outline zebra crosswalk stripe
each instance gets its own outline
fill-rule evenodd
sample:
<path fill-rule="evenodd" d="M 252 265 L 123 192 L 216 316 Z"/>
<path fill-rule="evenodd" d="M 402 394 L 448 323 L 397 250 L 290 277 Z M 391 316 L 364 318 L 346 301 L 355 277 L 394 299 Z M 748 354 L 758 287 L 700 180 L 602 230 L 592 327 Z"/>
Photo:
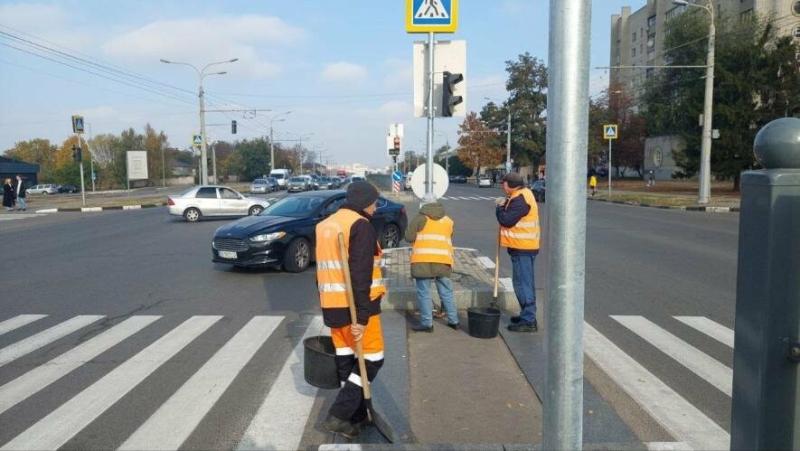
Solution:
<path fill-rule="evenodd" d="M 705 317 L 695 316 L 674 316 L 675 319 L 724 344 L 731 348 L 734 348 L 734 331 L 711 320 Z"/>
<path fill-rule="evenodd" d="M 134 316 L 57 357 L 33 369 L 0 387 L 0 414 L 51 384 L 137 332 L 157 320 L 161 316 Z"/>
<path fill-rule="evenodd" d="M 47 345 L 72 333 L 94 322 L 105 317 L 101 315 L 79 315 L 56 325 L 7 347 L 0 349 L 0 366 L 3 366 L 12 361 Z"/>
<path fill-rule="evenodd" d="M 10 319 L 0 322 L 0 335 L 7 333 L 24 326 L 46 317 L 48 315 L 19 315 Z"/>
<path fill-rule="evenodd" d="M 193 316 L 111 371 L 102 378 L 34 424 L 3 446 L 0 450 L 36 450 L 60 448 L 164 363 L 222 318 L 221 316 Z"/>
<path fill-rule="evenodd" d="M 650 321 L 644 317 L 638 316 L 610 315 L 615 320 L 703 379 L 730 397 L 732 390 L 732 370 L 728 367 Z"/>
<path fill-rule="evenodd" d="M 120 446 L 119 450 L 177 450 L 202 420 L 239 373 L 271 335 L 283 319 L 283 316 L 257 316 L 252 319 L 228 341 L 176 392 Z"/>
<path fill-rule="evenodd" d="M 686 443 L 693 449 L 712 450 L 728 449 L 730 442 L 730 434 L 705 415 L 697 408 L 651 373 L 590 325 L 584 322 L 584 347 L 586 355 L 655 420 L 679 441 Z"/>
<path fill-rule="evenodd" d="M 304 335 L 282 367 L 267 396 L 249 425 L 237 449 L 242 450 L 265 449 L 298 449 L 305 425 L 312 409 L 318 390 L 304 382 L 302 371 L 297 370 L 302 367 L 304 359 L 304 340 L 321 332 L 324 327 L 322 317 L 316 315 L 308 326 Z"/>

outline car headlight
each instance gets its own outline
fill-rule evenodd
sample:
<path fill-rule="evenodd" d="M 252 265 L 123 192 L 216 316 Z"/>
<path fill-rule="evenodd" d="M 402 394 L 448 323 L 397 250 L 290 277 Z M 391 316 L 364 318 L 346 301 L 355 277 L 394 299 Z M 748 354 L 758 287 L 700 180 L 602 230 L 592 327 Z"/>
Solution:
<path fill-rule="evenodd" d="M 253 242 L 267 242 L 279 239 L 285 237 L 286 233 L 282 231 L 266 234 L 261 234 L 248 238 Z"/>

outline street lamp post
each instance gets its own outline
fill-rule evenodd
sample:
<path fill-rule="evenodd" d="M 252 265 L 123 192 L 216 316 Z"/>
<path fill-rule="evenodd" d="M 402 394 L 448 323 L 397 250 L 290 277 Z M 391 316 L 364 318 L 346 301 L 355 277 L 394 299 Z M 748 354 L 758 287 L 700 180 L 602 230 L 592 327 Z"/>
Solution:
<path fill-rule="evenodd" d="M 287 119 L 283 118 L 278 120 L 279 117 L 287 115 L 293 111 L 287 111 L 273 117 L 270 121 L 270 171 L 275 170 L 274 140 L 273 135 L 273 124 L 277 119 L 277 122 L 283 122 Z"/>
<path fill-rule="evenodd" d="M 210 66 L 236 62 L 238 58 L 206 64 L 202 69 L 198 69 L 195 65 L 188 63 L 171 61 L 164 59 L 160 59 L 161 63 L 172 64 L 189 66 L 195 70 L 198 76 L 199 117 L 200 121 L 201 145 L 201 163 L 200 184 L 208 184 L 207 145 L 206 140 L 205 119 L 204 96 L 203 82 L 204 78 L 209 75 L 223 75 L 227 73 L 226 71 L 207 73 L 206 71 Z"/>
<path fill-rule="evenodd" d="M 715 50 L 715 22 L 713 0 L 708 0 L 706 6 L 690 3 L 685 0 L 673 0 L 673 3 L 680 5 L 700 8 L 709 13 L 709 29 L 706 68 L 704 100 L 703 125 L 702 134 L 699 183 L 698 204 L 707 204 L 710 199 L 710 162 L 712 135 L 713 96 L 714 80 Z"/>
<path fill-rule="evenodd" d="M 509 102 L 507 105 L 508 110 L 507 121 L 507 127 L 506 134 L 507 132 L 506 149 L 506 172 L 510 173 L 512 168 L 511 155 L 511 120 L 512 122 L 511 113 L 511 107 Z M 484 99 L 491 101 L 493 100 L 485 96 Z"/>

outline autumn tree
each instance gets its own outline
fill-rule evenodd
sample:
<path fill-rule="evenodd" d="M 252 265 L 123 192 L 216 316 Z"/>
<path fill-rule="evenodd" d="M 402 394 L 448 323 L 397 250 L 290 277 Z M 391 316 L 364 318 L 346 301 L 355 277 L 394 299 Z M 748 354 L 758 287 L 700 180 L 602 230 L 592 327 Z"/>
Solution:
<path fill-rule="evenodd" d="M 39 178 L 42 180 L 49 180 L 52 175 L 54 167 L 53 163 L 55 154 L 58 148 L 57 146 L 52 144 L 49 140 L 37 138 L 29 140 L 17 142 L 13 147 L 5 151 L 5 156 L 9 158 L 39 165 L 40 171 Z"/>
<path fill-rule="evenodd" d="M 490 129 L 484 122 L 480 120 L 475 112 L 470 112 L 459 127 L 458 152 L 458 158 L 468 167 L 474 170 L 474 174 L 480 174 L 481 167 L 495 166 L 502 162 L 503 154 L 502 148 L 497 147 L 494 135 L 496 132 Z"/>

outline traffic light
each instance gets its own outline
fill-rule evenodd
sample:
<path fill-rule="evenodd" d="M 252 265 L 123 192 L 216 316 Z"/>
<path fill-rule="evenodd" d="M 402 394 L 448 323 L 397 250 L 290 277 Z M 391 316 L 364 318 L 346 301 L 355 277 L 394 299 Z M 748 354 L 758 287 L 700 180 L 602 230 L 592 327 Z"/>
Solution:
<path fill-rule="evenodd" d="M 73 145 L 72 150 L 72 155 L 74 162 L 79 163 L 82 161 L 82 150 L 80 147 Z"/>
<path fill-rule="evenodd" d="M 231 123 L 231 132 L 232 134 L 236 134 L 237 132 L 237 122 L 236 120 L 232 120 Z"/>
<path fill-rule="evenodd" d="M 464 79 L 463 74 L 457 73 L 452 73 L 448 71 L 443 71 L 443 78 L 442 101 L 442 117 L 452 117 L 455 109 L 455 106 L 463 102 L 463 97 L 461 96 L 454 95 L 455 89 L 455 85 L 463 81 Z"/>

